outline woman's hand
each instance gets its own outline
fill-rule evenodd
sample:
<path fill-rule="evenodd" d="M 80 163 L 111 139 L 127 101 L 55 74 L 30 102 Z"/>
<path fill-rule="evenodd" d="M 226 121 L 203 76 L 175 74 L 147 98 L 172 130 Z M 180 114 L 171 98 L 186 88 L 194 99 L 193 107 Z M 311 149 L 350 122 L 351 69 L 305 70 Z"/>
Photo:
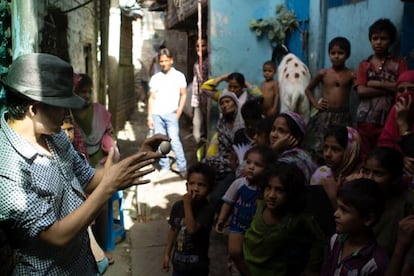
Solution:
<path fill-rule="evenodd" d="M 414 158 L 406 156 L 404 156 L 404 171 L 409 174 L 412 175 L 414 175 Z"/>
<path fill-rule="evenodd" d="M 399 97 L 395 105 L 396 115 L 396 119 L 399 129 L 401 135 L 409 129 L 408 120 L 408 114 L 411 106 L 412 100 L 411 94 L 406 97 Z"/>
<path fill-rule="evenodd" d="M 296 147 L 298 144 L 298 140 L 293 136 L 289 134 L 287 135 L 286 135 L 277 139 L 276 140 L 272 145 L 271 143 L 271 148 L 275 150 L 276 152 L 280 153 L 286 150 Z"/>

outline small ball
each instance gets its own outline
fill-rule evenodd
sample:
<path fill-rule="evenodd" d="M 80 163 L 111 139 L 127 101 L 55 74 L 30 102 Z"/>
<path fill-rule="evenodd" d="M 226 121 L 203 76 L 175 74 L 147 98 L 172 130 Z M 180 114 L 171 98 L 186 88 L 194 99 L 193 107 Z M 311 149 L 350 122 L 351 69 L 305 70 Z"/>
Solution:
<path fill-rule="evenodd" d="M 159 151 L 164 155 L 168 154 L 170 152 L 171 148 L 171 143 L 168 141 L 162 141 L 159 146 Z"/>

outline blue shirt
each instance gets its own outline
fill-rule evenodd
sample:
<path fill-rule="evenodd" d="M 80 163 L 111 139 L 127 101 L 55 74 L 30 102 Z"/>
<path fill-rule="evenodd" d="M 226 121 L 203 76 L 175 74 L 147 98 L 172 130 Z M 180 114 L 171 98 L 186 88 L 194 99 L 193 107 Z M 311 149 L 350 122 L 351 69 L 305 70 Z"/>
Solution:
<path fill-rule="evenodd" d="M 83 189 L 92 178 L 95 172 L 89 165 L 81 154 L 75 151 L 64 132 L 44 137 L 53 157 L 41 153 L 29 142 L 10 128 L 5 119 L 6 113 L 1 117 L 0 138 L 0 221 L 6 221 L 11 222 L 11 230 L 17 242 L 16 254 L 19 261 L 14 272 L 17 275 L 88 275 L 97 274 L 96 264 L 90 248 L 88 235 L 86 229 L 79 234 L 66 247 L 55 247 L 39 239 L 39 233 L 77 209 L 85 201 L 85 195 Z"/>

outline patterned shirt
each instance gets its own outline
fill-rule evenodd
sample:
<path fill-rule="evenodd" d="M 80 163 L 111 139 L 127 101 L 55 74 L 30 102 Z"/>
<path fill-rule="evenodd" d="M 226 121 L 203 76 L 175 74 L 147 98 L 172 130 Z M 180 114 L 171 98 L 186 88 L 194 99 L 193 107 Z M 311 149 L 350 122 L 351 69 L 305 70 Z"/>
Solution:
<path fill-rule="evenodd" d="M 86 229 L 78 235 L 65 247 L 55 247 L 39 239 L 39 234 L 57 221 L 61 220 L 79 207 L 85 200 L 84 188 L 94 175 L 94 169 L 89 166 L 82 154 L 75 151 L 67 137 L 63 131 L 56 135 L 44 135 L 53 158 L 39 152 L 35 147 L 9 127 L 6 121 L 7 113 L 1 117 L 0 140 L 1 155 L 0 160 L 0 222 L 8 221 L 12 225 L 10 230 L 16 243 L 16 254 L 19 260 L 14 272 L 17 275 L 96 275 L 97 271 L 95 261 L 89 245 L 89 239 Z"/>
<path fill-rule="evenodd" d="M 368 59 L 361 62 L 357 70 L 355 85 L 356 87 L 360 85 L 366 85 L 368 81 L 373 80 L 396 82 L 400 74 L 407 70 L 407 63 L 405 59 L 389 56 L 386 65 L 382 66 L 380 70 L 376 70 L 370 61 L 372 57 L 371 55 Z M 357 123 L 369 123 L 383 126 L 394 100 L 395 95 L 391 92 L 386 95 L 366 98 L 361 98 L 357 111 Z"/>
<path fill-rule="evenodd" d="M 231 216 L 229 230 L 230 232 L 243 234 L 249 227 L 256 210 L 256 200 L 259 194 L 259 190 L 254 186 L 249 185 L 248 181 L 244 176 L 235 180 L 227 190 L 225 194 L 222 198 L 224 202 L 232 206 L 233 207 L 233 211 Z"/>
<path fill-rule="evenodd" d="M 321 274 L 321 276 L 353 276 L 360 275 L 364 276 L 373 275 L 384 275 L 388 262 L 388 258 L 385 251 L 380 248 L 376 243 L 374 238 L 370 240 L 363 246 L 349 256 L 342 258 L 342 253 L 347 236 L 342 234 L 334 234 L 331 238 L 330 243 L 330 247 L 325 260 Z"/>

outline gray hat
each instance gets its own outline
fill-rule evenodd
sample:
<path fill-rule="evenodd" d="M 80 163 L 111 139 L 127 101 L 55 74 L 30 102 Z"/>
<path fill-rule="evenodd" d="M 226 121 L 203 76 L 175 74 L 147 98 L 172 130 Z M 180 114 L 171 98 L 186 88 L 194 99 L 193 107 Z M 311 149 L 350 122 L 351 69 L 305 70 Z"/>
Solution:
<path fill-rule="evenodd" d="M 73 69 L 70 64 L 55 56 L 49 54 L 39 53 L 33 53 L 20 56 L 13 62 L 9 69 L 6 79 L 0 82 L 13 91 L 21 94 L 33 100 L 53 106 L 68 108 L 80 108 L 84 106 L 85 102 L 82 98 L 74 94 L 73 89 Z"/>

